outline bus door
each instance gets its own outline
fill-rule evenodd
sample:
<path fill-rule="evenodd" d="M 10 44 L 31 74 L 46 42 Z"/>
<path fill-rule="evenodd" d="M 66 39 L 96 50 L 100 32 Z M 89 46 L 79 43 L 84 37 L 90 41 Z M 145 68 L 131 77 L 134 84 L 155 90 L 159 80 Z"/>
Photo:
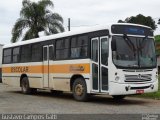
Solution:
<path fill-rule="evenodd" d="M 51 61 L 53 61 L 54 47 L 53 45 L 45 45 L 47 46 L 43 46 L 43 86 L 44 88 L 48 88 L 49 86 L 49 82 L 51 77 L 50 74 L 50 65 Z"/>
<path fill-rule="evenodd" d="M 106 36 L 102 37 L 98 37 L 94 38 L 91 39 L 91 49 L 92 69 L 91 68 L 92 72 L 92 91 L 97 92 L 107 92 L 108 90 L 108 58 L 109 48 L 109 44 L 108 37 Z"/>

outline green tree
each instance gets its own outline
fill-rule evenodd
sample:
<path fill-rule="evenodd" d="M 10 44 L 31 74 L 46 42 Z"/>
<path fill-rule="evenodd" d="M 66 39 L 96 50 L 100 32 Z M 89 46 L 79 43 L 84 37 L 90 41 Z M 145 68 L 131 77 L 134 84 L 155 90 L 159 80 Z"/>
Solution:
<path fill-rule="evenodd" d="M 23 6 L 20 12 L 20 17 L 16 22 L 12 30 L 12 37 L 11 42 L 13 43 L 17 42 L 20 37 L 22 36 L 22 32 L 26 31 L 22 39 L 23 41 L 26 40 L 34 38 L 38 38 L 39 37 L 38 33 L 42 31 L 44 31 L 46 35 L 59 33 L 64 31 L 63 22 L 63 18 L 57 13 L 53 13 L 47 8 L 49 7 L 53 8 L 54 6 L 54 5 L 51 0 L 40 0 L 40 1 L 36 3 L 37 2 L 32 2 L 29 0 L 23 0 L 22 5 Z"/>
<path fill-rule="evenodd" d="M 118 23 L 124 23 L 126 22 L 122 20 L 118 20 Z"/>
<path fill-rule="evenodd" d="M 132 16 L 125 19 L 124 22 L 128 23 L 132 23 L 144 25 L 151 27 L 154 31 L 157 27 L 157 26 L 155 22 L 151 16 L 147 16 L 147 17 L 141 14 L 140 14 L 136 16 Z"/>

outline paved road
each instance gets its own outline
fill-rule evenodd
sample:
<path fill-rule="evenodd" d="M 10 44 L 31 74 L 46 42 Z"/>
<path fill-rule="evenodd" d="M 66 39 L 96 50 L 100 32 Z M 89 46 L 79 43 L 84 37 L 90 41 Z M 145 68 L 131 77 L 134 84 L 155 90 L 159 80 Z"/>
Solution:
<path fill-rule="evenodd" d="M 139 98 L 128 97 L 124 100 L 120 102 L 115 101 L 109 96 L 92 96 L 90 102 L 79 102 L 75 101 L 70 93 L 63 93 L 65 94 L 59 96 L 55 96 L 49 92 L 43 91 L 39 91 L 37 94 L 33 95 L 27 95 L 21 94 L 20 89 L 20 88 L 11 87 L 6 85 L 0 84 L 0 113 L 20 113 L 24 114 L 28 113 L 31 114 L 36 113 L 41 114 L 45 113 L 64 114 L 149 114 L 159 114 L 160 112 L 160 100 L 143 99 Z"/>

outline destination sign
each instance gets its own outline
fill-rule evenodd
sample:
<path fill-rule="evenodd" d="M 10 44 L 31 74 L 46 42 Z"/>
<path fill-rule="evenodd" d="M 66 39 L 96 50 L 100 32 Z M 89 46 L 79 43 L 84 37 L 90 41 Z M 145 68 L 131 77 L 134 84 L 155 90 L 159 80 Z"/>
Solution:
<path fill-rule="evenodd" d="M 112 25 L 111 29 L 113 34 L 123 34 L 138 35 L 149 36 L 153 36 L 153 30 L 149 28 L 139 26 L 127 25 Z"/>

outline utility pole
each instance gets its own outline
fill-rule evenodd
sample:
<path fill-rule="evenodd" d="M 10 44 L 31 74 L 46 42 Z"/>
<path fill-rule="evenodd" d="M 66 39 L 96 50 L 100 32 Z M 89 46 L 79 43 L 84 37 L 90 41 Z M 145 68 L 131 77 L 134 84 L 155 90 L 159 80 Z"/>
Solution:
<path fill-rule="evenodd" d="M 70 18 L 68 18 L 68 31 L 70 31 Z"/>

